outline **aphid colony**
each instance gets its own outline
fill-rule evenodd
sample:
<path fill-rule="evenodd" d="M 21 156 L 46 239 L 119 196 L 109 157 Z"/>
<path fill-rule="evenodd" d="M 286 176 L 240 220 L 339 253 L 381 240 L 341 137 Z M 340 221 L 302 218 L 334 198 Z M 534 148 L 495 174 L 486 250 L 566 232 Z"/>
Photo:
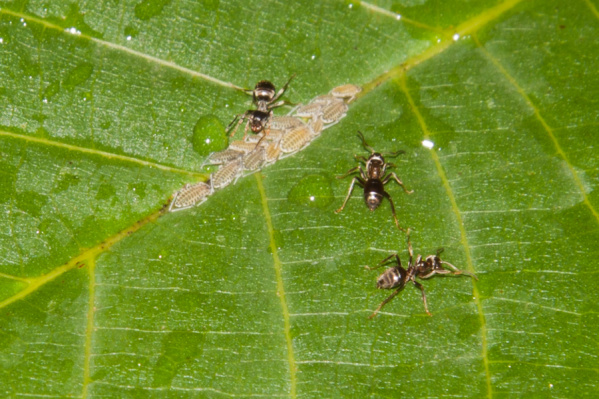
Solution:
<path fill-rule="evenodd" d="M 189 208 L 200 204 L 216 191 L 236 182 L 239 177 L 252 173 L 285 157 L 300 151 L 308 145 L 326 129 L 340 121 L 346 114 L 349 104 L 362 89 L 356 85 L 348 84 L 336 87 L 327 94 L 316 97 L 307 104 L 298 106 L 285 116 L 273 116 L 273 109 L 290 103 L 280 99 L 287 89 L 293 75 L 278 92 L 270 81 L 259 81 L 253 90 L 245 90 L 250 95 L 256 108 L 236 116 L 227 128 L 233 136 L 241 124 L 246 121 L 242 140 L 232 141 L 227 149 L 210 154 L 204 164 L 219 165 L 219 169 L 211 175 L 208 181 L 185 186 L 176 193 L 169 210 L 176 211 Z M 421 291 L 425 312 L 430 315 L 423 286 L 415 278 L 427 279 L 435 275 L 467 275 L 477 280 L 474 274 L 460 270 L 439 257 L 443 249 L 438 249 L 436 255 L 414 257 L 408 229 L 407 236 L 409 259 L 407 268 L 403 267 L 398 253 L 391 254 L 369 270 L 377 269 L 392 261 L 396 264 L 386 269 L 377 279 L 377 289 L 396 289 L 393 293 L 383 300 L 370 316 L 372 318 L 410 282 Z M 351 182 L 345 199 L 336 213 L 342 212 L 352 194 L 356 183 L 362 187 L 365 204 L 372 211 L 377 210 L 385 197 L 389 202 L 394 222 L 398 229 L 404 231 L 398 220 L 393 199 L 385 189 L 385 185 L 393 179 L 408 195 L 414 192 L 407 189 L 397 175 L 386 170 L 397 165 L 386 162 L 385 157 L 396 157 L 405 151 L 386 153 L 376 152 L 366 141 L 363 134 L 358 131 L 363 147 L 371 153 L 367 158 L 356 154 L 355 159 L 364 164 L 364 170 L 361 163 L 337 178 L 341 179 L 357 172 Z M 253 133 L 248 135 L 248 129 Z"/>
<path fill-rule="evenodd" d="M 216 191 L 236 182 L 238 178 L 256 171 L 281 159 L 300 151 L 306 147 L 326 129 L 340 121 L 346 114 L 349 104 L 362 89 L 357 86 L 348 84 L 334 88 L 329 94 L 316 97 L 307 104 L 298 106 L 286 116 L 274 116 L 272 110 L 288 103 L 284 100 L 279 100 L 286 90 L 290 80 L 277 92 L 275 86 L 270 81 L 259 81 L 254 89 L 245 92 L 252 95 L 253 102 L 257 109 L 248 111 L 235 117 L 228 127 L 232 136 L 245 119 L 247 120 L 242 140 L 232 141 L 227 149 L 210 154 L 204 164 L 219 165 L 219 169 L 211 175 L 208 181 L 185 186 L 177 192 L 169 207 L 170 212 L 186 209 L 200 204 Z M 248 129 L 254 133 L 248 134 Z"/>

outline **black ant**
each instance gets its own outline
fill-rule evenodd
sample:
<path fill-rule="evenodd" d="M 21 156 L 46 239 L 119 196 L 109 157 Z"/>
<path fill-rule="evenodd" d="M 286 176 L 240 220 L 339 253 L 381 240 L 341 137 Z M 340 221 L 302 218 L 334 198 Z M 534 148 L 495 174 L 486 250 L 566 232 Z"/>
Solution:
<path fill-rule="evenodd" d="M 228 132 L 237 120 L 238 122 L 230 135 L 233 136 L 242 122 L 247 119 L 247 122 L 244 131 L 244 137 L 246 136 L 248 127 L 256 134 L 262 132 L 267 126 L 269 120 L 272 115 L 272 109 L 279 107 L 286 104 L 293 105 L 285 100 L 277 101 L 287 89 L 289 84 L 295 75 L 293 75 L 277 93 L 274 84 L 266 80 L 259 81 L 253 90 L 249 89 L 243 90 L 247 94 L 252 95 L 253 101 L 257 108 L 256 110 L 248 110 L 242 114 L 236 115 L 232 122 L 227 127 Z"/>
<path fill-rule="evenodd" d="M 413 262 L 413 252 L 408 230 L 408 238 L 409 262 L 407 270 L 402 267 L 400 258 L 397 253 L 390 255 L 373 268 L 366 266 L 367 269 L 373 270 L 383 266 L 387 262 L 394 257 L 397 265 L 389 268 L 377 278 L 377 289 L 397 289 L 379 305 L 369 318 L 375 317 L 377 313 L 401 291 L 407 282 L 411 281 L 422 293 L 422 298 L 426 313 L 430 316 L 432 316 L 428 309 L 424 287 L 414 278 L 427 279 L 436 274 L 466 275 L 470 276 L 476 280 L 479 280 L 474 274 L 457 269 L 454 265 L 440 259 L 439 255 L 443 252 L 443 248 L 438 249 L 435 255 L 428 255 L 424 261 L 421 255 L 416 258 L 416 262 Z M 446 265 L 453 270 L 445 270 L 442 265 Z"/>
<path fill-rule="evenodd" d="M 378 208 L 384 196 L 389 200 L 394 220 L 396 225 L 399 229 L 404 230 L 399 224 L 396 214 L 394 204 L 390 195 L 385 191 L 384 186 L 392 178 L 400 185 L 407 194 L 413 193 L 413 191 L 408 191 L 394 172 L 385 175 L 387 166 L 396 166 L 390 163 L 386 163 L 382 153 L 375 152 L 375 150 L 367 144 L 362 133 L 358 131 L 359 136 L 365 149 L 369 150 L 371 153 L 367 159 L 363 156 L 355 156 L 356 160 L 364 162 L 366 167 L 366 174 L 360 165 L 348 170 L 343 176 L 336 176 L 339 180 L 359 170 L 361 176 L 354 176 L 351 183 L 346 197 L 342 206 L 334 212 L 339 213 L 345 208 L 347 202 L 350 197 L 356 182 L 364 188 L 364 199 L 368 208 L 372 211 Z M 400 150 L 393 153 L 384 154 L 391 158 L 406 152 Z"/>

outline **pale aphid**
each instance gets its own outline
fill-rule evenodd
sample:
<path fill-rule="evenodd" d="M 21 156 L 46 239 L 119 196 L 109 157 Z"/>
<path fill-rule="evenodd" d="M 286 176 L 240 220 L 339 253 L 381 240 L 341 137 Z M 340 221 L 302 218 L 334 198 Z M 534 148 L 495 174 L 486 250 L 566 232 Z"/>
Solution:
<path fill-rule="evenodd" d="M 243 168 L 249 171 L 253 171 L 261 168 L 265 161 L 266 157 L 266 151 L 264 146 L 260 146 L 253 151 L 247 154 L 243 158 Z"/>
<path fill-rule="evenodd" d="M 294 115 L 299 117 L 306 118 L 314 119 L 319 117 L 322 113 L 322 109 L 324 105 L 323 103 L 309 103 L 309 104 L 301 106 L 295 110 Z"/>
<path fill-rule="evenodd" d="M 257 143 L 238 140 L 230 143 L 228 148 L 237 151 L 247 154 L 253 151 L 256 147 Z"/>
<path fill-rule="evenodd" d="M 215 190 L 225 187 L 236 180 L 240 175 L 243 169 L 243 162 L 242 158 L 238 158 L 220 167 L 211 177 L 212 185 Z"/>
<path fill-rule="evenodd" d="M 212 195 L 212 188 L 210 184 L 203 182 L 193 184 L 187 184 L 180 190 L 176 194 L 169 207 L 169 211 L 173 212 L 189 208 L 204 202 L 211 193 Z"/>
<path fill-rule="evenodd" d="M 218 165 L 226 163 L 243 155 L 243 152 L 229 148 L 225 149 L 226 150 L 211 153 L 205 161 L 203 165 Z"/>
<path fill-rule="evenodd" d="M 316 97 L 310 101 L 310 104 L 321 104 L 325 105 L 338 100 L 339 99 L 330 94 L 324 94 L 326 95 L 321 95 Z"/>
<path fill-rule="evenodd" d="M 270 129 L 275 130 L 288 130 L 300 126 L 304 125 L 303 121 L 295 117 L 291 116 L 275 116 L 270 119 Z"/>
<path fill-rule="evenodd" d="M 342 98 L 348 98 L 347 103 L 349 103 L 355 99 L 356 95 L 362 91 L 361 87 L 351 84 L 346 84 L 333 88 L 330 93 L 333 97 Z"/>
<path fill-rule="evenodd" d="M 312 136 L 314 137 L 320 135 L 324 127 L 324 123 L 320 117 L 311 120 L 308 124 L 312 131 Z"/>
<path fill-rule="evenodd" d="M 344 102 L 340 100 L 331 103 L 327 105 L 323 108 L 322 119 L 323 123 L 333 123 L 337 122 L 345 116 L 348 109 L 348 105 Z"/>
<path fill-rule="evenodd" d="M 267 164 L 271 164 L 277 161 L 280 155 L 281 151 L 278 143 L 276 142 L 271 142 L 266 146 L 265 151 L 265 160 Z"/>
<path fill-rule="evenodd" d="M 284 136 L 279 144 L 280 149 L 284 154 L 294 153 L 300 150 L 305 146 L 311 141 L 313 136 L 312 130 L 309 126 L 305 125 L 292 130 Z"/>

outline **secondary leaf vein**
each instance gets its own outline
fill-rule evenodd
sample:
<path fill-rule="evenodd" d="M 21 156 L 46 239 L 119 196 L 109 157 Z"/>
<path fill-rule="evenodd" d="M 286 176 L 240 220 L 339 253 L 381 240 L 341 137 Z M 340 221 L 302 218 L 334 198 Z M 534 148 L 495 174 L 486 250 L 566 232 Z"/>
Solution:
<path fill-rule="evenodd" d="M 472 257 L 462 217 L 462 215 L 446 175 L 436 151 L 430 151 L 431 156 L 435 164 L 439 176 L 445 189 L 455 215 L 461 238 L 461 243 L 465 252 L 468 270 L 474 272 Z M 473 281 L 473 289 L 474 299 L 478 312 L 481 329 L 481 339 L 482 343 L 481 354 L 486 376 L 487 398 L 491 399 L 493 395 L 488 355 L 487 332 L 486 322 L 478 288 L 476 282 Z M 409 103 L 411 110 L 417 119 L 422 130 L 424 139 L 430 139 L 430 133 L 422 115 L 418 109 L 408 89 L 406 82 L 405 74 L 402 74 L 399 80 L 399 86 L 404 93 Z"/>
<path fill-rule="evenodd" d="M 552 129 L 545 120 L 537 107 L 522 88 L 503 66 L 500 61 L 487 51 L 485 47 L 481 44 L 476 35 L 472 35 L 475 43 L 485 56 L 498 70 L 515 89 L 533 111 L 535 116 L 540 123 L 547 134 L 559 157 L 564 161 L 568 168 L 576 185 L 580 192 L 584 203 L 590 211 L 599 224 L 599 213 L 590 202 L 583 184 L 578 174 L 574 168 L 565 152 L 561 147 L 559 142 L 554 134 Z"/>
<path fill-rule="evenodd" d="M 277 244 L 275 238 L 274 231 L 266 194 L 262 181 L 261 173 L 256 173 L 255 176 L 262 203 L 264 215 L 270 239 L 270 248 L 272 253 L 277 283 L 277 292 L 280 299 L 284 322 L 284 333 L 286 342 L 289 366 L 290 370 L 290 398 L 296 398 L 296 362 L 294 356 L 290 327 L 290 315 L 287 305 L 283 280 L 282 275 L 282 264 L 278 255 Z"/>

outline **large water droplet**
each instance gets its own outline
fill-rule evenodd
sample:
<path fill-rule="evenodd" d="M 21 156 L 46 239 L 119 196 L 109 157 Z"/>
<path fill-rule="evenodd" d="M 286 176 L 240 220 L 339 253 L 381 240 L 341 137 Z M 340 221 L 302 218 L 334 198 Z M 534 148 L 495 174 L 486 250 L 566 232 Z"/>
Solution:
<path fill-rule="evenodd" d="M 203 156 L 206 156 L 212 152 L 224 149 L 227 145 L 227 137 L 224 126 L 216 116 L 212 115 L 205 115 L 200 118 L 194 127 L 192 139 L 192 143 L 194 151 Z"/>
<path fill-rule="evenodd" d="M 288 197 L 289 201 L 295 204 L 310 206 L 310 207 L 323 208 L 329 205 L 333 200 L 333 192 L 329 178 L 322 175 L 307 175 L 299 181 L 290 191 Z"/>

